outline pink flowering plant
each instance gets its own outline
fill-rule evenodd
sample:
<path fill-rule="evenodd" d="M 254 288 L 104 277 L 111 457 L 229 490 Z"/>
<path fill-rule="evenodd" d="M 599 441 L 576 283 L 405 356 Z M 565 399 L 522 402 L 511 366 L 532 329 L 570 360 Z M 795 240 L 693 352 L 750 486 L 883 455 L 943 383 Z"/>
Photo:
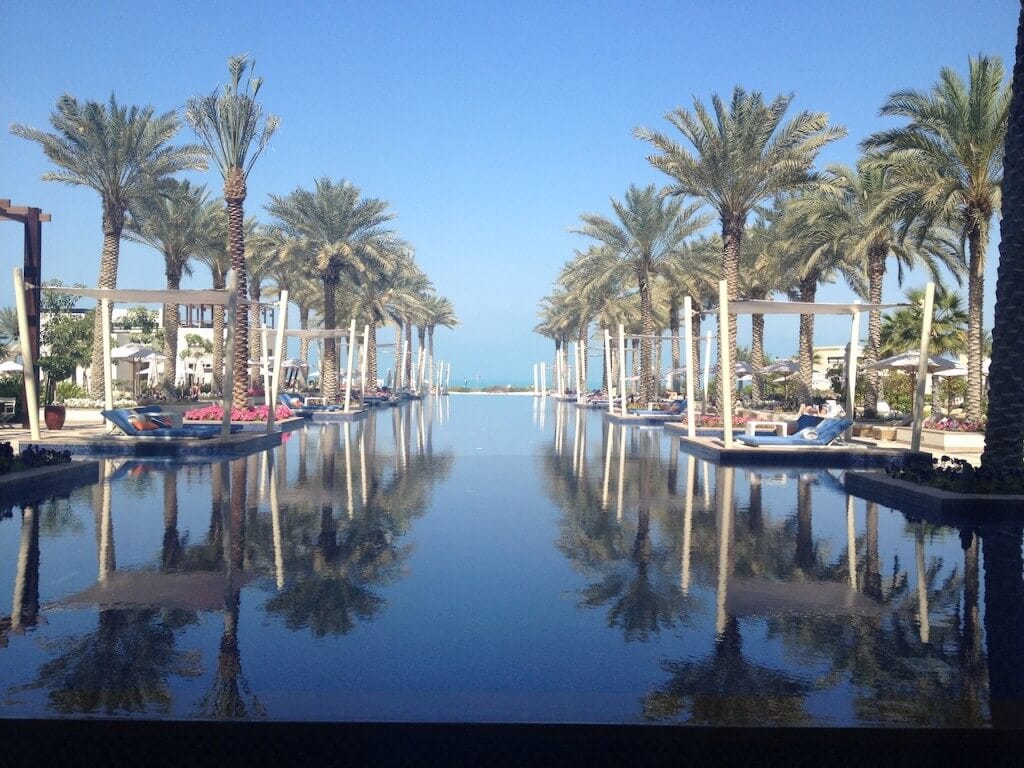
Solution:
<path fill-rule="evenodd" d="M 926 419 L 923 423 L 923 428 L 952 432 L 982 432 L 986 429 L 984 420 L 977 421 L 964 419 L 963 420 L 947 417 L 937 418 L 939 419 L 932 418 Z"/>
<path fill-rule="evenodd" d="M 234 407 L 231 412 L 231 422 L 266 422 L 269 414 L 269 409 L 266 404 L 245 408 Z M 221 421 L 223 417 L 223 409 L 221 405 L 212 404 L 207 406 L 187 411 L 184 416 L 186 421 Z M 275 411 L 275 419 L 280 420 L 292 417 L 292 411 L 284 405 L 278 405 Z"/>

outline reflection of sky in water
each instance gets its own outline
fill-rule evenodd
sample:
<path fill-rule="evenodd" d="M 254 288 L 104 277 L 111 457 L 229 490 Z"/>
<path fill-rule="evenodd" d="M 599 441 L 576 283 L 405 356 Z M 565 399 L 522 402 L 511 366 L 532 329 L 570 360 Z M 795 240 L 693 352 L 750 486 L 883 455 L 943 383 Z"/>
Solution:
<path fill-rule="evenodd" d="M 523 397 L 464 397 L 382 410 L 353 425 L 310 425 L 273 452 L 246 459 L 246 510 L 232 518 L 231 493 L 214 494 L 214 478 L 234 475 L 230 465 L 122 466 L 109 485 L 109 528 L 100 485 L 39 511 L 39 623 L 24 629 L 4 624 L 0 669 L 0 711 L 11 716 L 81 713 L 84 697 L 68 691 L 112 676 L 102 668 L 104 653 L 130 637 L 127 659 L 154 680 L 126 713 L 176 717 L 227 716 L 316 719 L 644 722 L 650 720 L 767 724 L 981 724 L 988 716 L 984 645 L 971 655 L 964 617 L 971 598 L 983 617 L 983 572 L 974 590 L 964 589 L 965 556 L 957 530 L 910 525 L 902 514 L 853 500 L 854 591 L 850 590 L 850 522 L 840 471 L 725 470 L 689 459 L 662 430 L 615 429 L 610 452 L 602 414 Z M 241 570 L 255 578 L 224 589 L 227 609 L 102 611 L 65 602 L 98 582 L 100 549 L 118 575 L 132 570 L 185 572 Z M 0 618 L 11 617 L 23 538 L 22 515 L 18 510 L 0 526 Z M 718 491 L 731 474 L 733 507 L 724 571 Z M 869 557 L 867 528 L 877 529 L 876 556 Z M 925 595 L 917 588 L 920 568 L 931 579 Z M 926 628 L 918 620 L 922 599 L 930 606 Z M 695 491 L 688 506 L 686 494 L 692 467 Z M 949 699 L 964 701 L 955 716 Z"/>

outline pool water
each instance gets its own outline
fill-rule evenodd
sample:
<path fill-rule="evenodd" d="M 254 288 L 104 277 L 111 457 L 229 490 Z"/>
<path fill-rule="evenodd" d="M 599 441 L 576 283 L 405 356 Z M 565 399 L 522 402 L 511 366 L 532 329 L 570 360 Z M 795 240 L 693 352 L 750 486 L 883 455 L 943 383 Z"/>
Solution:
<path fill-rule="evenodd" d="M 845 495 L 841 471 L 722 468 L 688 457 L 663 430 L 605 425 L 601 413 L 526 397 L 450 396 L 378 411 L 353 424 L 307 425 L 269 452 L 217 464 L 105 463 L 106 481 L 34 508 L 0 511 L 0 685 L 0 715 L 7 718 L 96 716 L 324 721 L 543 722 L 976 727 L 1020 723 L 1023 593 L 1020 526 L 960 531 L 909 520 L 902 513 Z"/>

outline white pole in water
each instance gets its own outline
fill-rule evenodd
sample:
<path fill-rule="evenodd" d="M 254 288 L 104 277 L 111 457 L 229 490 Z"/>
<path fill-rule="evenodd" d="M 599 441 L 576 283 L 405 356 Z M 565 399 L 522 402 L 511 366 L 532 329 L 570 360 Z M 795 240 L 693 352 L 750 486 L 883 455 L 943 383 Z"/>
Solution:
<path fill-rule="evenodd" d="M 538 396 L 538 385 L 537 364 L 533 364 L 532 368 L 533 380 L 533 392 L 534 396 Z"/>
<path fill-rule="evenodd" d="M 609 330 L 604 327 L 604 344 L 605 372 L 606 392 L 608 399 L 608 410 L 609 414 L 614 413 L 613 398 L 614 387 L 612 379 L 611 354 L 611 339 Z"/>
<path fill-rule="evenodd" d="M 704 365 L 703 388 L 703 402 L 705 410 L 707 404 L 709 392 L 710 376 L 711 343 L 712 335 L 709 331 L 705 336 L 705 350 Z"/>
<path fill-rule="evenodd" d="M 547 375 L 546 362 L 542 362 L 539 364 L 540 382 L 540 389 L 541 397 L 546 399 L 547 393 Z"/>
<path fill-rule="evenodd" d="M 916 452 L 920 450 L 921 437 L 924 415 L 925 396 L 930 338 L 933 319 L 935 284 L 930 282 L 926 284 L 924 300 L 918 370 L 914 398 L 913 423 L 911 445 L 911 451 Z"/>
<path fill-rule="evenodd" d="M 25 286 L 22 268 L 14 268 L 13 273 L 13 278 L 19 329 L 19 336 L 22 341 L 22 349 L 24 384 L 27 408 L 32 440 L 40 440 L 38 385 L 32 353 L 25 295 Z M 104 317 L 110 317 L 106 310 L 106 299 L 103 303 Z M 111 379 L 108 365 L 106 379 Z M 109 340 L 105 347 L 109 351 Z M 107 405 L 108 411 L 113 405 Z"/>
<path fill-rule="evenodd" d="M 450 386 L 450 380 L 451 368 L 450 363 L 446 363 L 446 372 L 447 370 L 446 376 L 445 393 L 447 394 L 449 390 Z"/>
<path fill-rule="evenodd" d="M 347 371 L 347 376 L 344 403 L 344 413 L 351 413 L 351 401 L 352 373 L 354 361 L 354 347 L 356 336 L 356 322 L 354 316 L 350 322 L 348 342 Z"/>
<path fill-rule="evenodd" d="M 620 394 L 621 404 L 620 413 L 623 417 L 627 415 L 626 376 L 625 339 L 624 324 L 619 323 L 619 362 Z"/>
<path fill-rule="evenodd" d="M 228 271 L 226 278 L 228 297 L 226 325 L 225 364 L 226 371 L 223 377 L 225 391 L 222 394 L 222 403 L 223 411 L 221 436 L 226 437 L 230 435 L 230 424 L 233 407 L 233 383 L 235 352 L 235 340 L 234 336 L 235 318 L 237 311 L 237 273 L 233 269 Z"/>
<path fill-rule="evenodd" d="M 686 386 L 687 436 L 691 439 L 695 437 L 695 408 L 694 367 L 691 359 L 693 330 L 692 323 L 692 300 L 691 296 L 685 296 L 683 303 L 684 325 L 684 341 L 685 345 L 684 356 L 686 371 Z"/>
<path fill-rule="evenodd" d="M 283 358 L 286 348 L 287 310 L 288 290 L 281 290 L 279 298 L 279 307 L 277 313 L 277 330 L 274 347 L 274 362 L 271 380 L 270 397 L 268 413 L 268 432 L 273 426 L 280 386 Z"/>
<path fill-rule="evenodd" d="M 728 306 L 729 302 L 727 281 L 721 280 L 719 284 L 719 364 L 720 374 L 719 388 L 722 395 L 721 399 L 724 431 L 723 438 L 724 446 L 728 448 L 732 447 L 733 439 L 732 388 L 732 379 L 734 374 L 731 357 L 732 351 L 729 347 L 728 318 Z"/>
<path fill-rule="evenodd" d="M 849 353 L 847 357 L 847 387 L 846 406 L 847 418 L 854 420 L 855 407 L 856 369 L 858 353 L 857 347 L 859 334 L 860 311 L 853 311 L 851 319 L 851 333 Z M 844 439 L 849 441 L 852 437 L 852 425 L 845 431 Z"/>

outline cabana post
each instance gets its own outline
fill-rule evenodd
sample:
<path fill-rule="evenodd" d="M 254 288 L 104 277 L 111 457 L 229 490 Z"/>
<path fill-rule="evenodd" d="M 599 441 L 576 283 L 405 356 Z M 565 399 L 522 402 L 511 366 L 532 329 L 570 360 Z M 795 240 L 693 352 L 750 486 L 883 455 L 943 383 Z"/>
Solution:
<path fill-rule="evenodd" d="M 22 346 L 24 385 L 26 397 L 26 404 L 32 439 L 40 440 L 37 373 L 31 344 L 25 342 Z M 20 338 L 29 339 L 30 334 L 26 295 L 26 288 L 22 268 L 14 268 L 13 277 Z"/>
<path fill-rule="evenodd" d="M 691 359 L 693 330 L 692 323 L 692 299 L 689 295 L 683 299 L 685 353 L 684 358 L 686 370 L 686 390 L 685 394 L 687 406 L 687 436 L 692 439 L 695 435 L 695 414 L 694 367 Z"/>

